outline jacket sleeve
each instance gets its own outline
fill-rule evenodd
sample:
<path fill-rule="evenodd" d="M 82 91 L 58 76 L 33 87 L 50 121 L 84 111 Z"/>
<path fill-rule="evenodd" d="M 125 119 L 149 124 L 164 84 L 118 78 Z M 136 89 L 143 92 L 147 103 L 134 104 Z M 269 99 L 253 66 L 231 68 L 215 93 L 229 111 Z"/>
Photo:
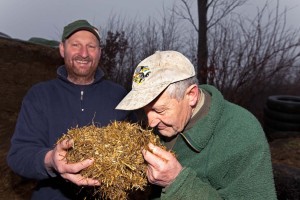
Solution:
<path fill-rule="evenodd" d="M 205 200 L 203 199 L 215 200 L 222 199 L 219 195 L 216 189 L 215 189 L 210 185 L 202 181 L 201 180 L 201 179 L 197 177 L 196 172 L 192 169 L 187 167 L 183 169 L 174 182 L 168 187 L 163 189 L 160 197 L 162 200 L 175 199 L 188 200 L 192 199 Z"/>
<path fill-rule="evenodd" d="M 258 141 L 253 141 L 246 144 L 237 144 L 233 138 L 231 146 L 232 145 L 236 144 L 235 151 L 231 151 L 231 153 L 227 153 L 226 150 L 219 153 L 224 157 L 217 165 L 214 165 L 214 169 L 211 168 L 207 171 L 213 171 L 214 175 L 214 179 L 208 174 L 208 181 L 204 181 L 198 176 L 194 169 L 188 167 L 183 169 L 183 170 L 172 184 L 168 187 L 162 190 L 161 199 L 209 199 L 207 200 L 222 199 L 239 200 L 246 199 L 260 200 L 269 199 L 277 199 L 275 189 L 271 165 L 269 148 L 263 137 L 257 137 Z"/>
<path fill-rule="evenodd" d="M 34 92 L 32 88 L 24 98 L 22 104 L 21 108 L 16 125 L 14 133 L 11 140 L 11 146 L 7 156 L 7 160 L 8 164 L 13 171 L 22 176 L 27 178 L 34 179 L 44 179 L 49 177 L 49 176 L 44 165 L 44 159 L 47 152 L 53 147 L 48 144 L 47 120 L 45 116 L 45 111 L 41 106 L 42 98 L 39 98 L 38 92 Z"/>

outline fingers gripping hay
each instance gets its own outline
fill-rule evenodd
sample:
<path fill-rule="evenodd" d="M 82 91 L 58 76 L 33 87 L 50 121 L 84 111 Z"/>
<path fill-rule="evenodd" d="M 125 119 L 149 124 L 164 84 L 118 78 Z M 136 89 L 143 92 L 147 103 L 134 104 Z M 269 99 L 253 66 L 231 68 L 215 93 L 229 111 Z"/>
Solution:
<path fill-rule="evenodd" d="M 153 134 L 151 130 L 144 130 L 137 124 L 131 124 L 127 122 L 114 122 L 106 127 L 99 127 L 92 125 L 79 128 L 74 128 L 67 131 L 69 132 L 60 138 L 58 142 L 70 138 L 74 140 L 74 146 L 66 153 L 66 158 L 69 163 L 74 163 L 91 158 L 95 159 L 93 165 L 86 169 L 81 171 L 81 175 L 101 181 L 101 186 L 95 190 L 95 196 L 99 195 L 103 198 L 114 199 L 126 199 L 128 191 L 135 189 L 143 190 L 147 184 L 146 170 L 147 166 L 143 158 L 141 151 L 143 148 L 147 148 L 148 143 L 150 142 L 165 149 L 159 141 L 158 137 Z"/>

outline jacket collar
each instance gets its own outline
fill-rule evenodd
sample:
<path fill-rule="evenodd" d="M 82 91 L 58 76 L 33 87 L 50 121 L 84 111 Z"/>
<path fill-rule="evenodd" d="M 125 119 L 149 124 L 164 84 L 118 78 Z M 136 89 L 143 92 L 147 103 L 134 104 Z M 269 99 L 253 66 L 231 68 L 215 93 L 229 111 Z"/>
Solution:
<path fill-rule="evenodd" d="M 187 125 L 184 131 L 180 133 L 183 137 L 190 145 L 195 151 L 200 152 L 206 146 L 213 135 L 215 129 L 224 109 L 224 100 L 222 95 L 215 87 L 207 85 L 201 85 L 200 87 L 205 94 L 205 100 L 204 104 L 200 110 L 196 113 Z"/>

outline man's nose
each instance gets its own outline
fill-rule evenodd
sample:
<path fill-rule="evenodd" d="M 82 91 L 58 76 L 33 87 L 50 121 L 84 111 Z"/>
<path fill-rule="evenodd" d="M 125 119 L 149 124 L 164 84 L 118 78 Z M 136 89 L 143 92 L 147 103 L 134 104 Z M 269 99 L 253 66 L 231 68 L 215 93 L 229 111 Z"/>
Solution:
<path fill-rule="evenodd" d="M 148 116 L 148 122 L 149 126 L 153 128 L 158 125 L 159 121 L 160 120 L 152 115 L 148 115 L 147 118 Z"/>
<path fill-rule="evenodd" d="M 82 47 L 80 51 L 80 55 L 85 58 L 86 57 L 88 56 L 88 48 L 86 47 Z"/>

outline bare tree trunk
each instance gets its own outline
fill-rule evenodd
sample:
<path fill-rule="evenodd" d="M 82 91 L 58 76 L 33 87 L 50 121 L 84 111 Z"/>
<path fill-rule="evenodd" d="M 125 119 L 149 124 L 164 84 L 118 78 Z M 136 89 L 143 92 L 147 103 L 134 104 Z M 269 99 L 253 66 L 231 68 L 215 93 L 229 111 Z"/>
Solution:
<path fill-rule="evenodd" d="M 197 58 L 198 56 L 197 63 L 197 69 L 198 67 L 197 73 L 197 77 L 199 81 L 202 85 L 207 83 L 208 74 L 208 70 L 207 64 L 208 56 L 207 37 L 207 11 L 208 9 L 207 4 L 207 0 L 198 0 L 198 19 L 199 23 L 198 27 L 199 27 L 198 35 L 198 39 Z"/>
<path fill-rule="evenodd" d="M 208 53 L 207 34 L 210 29 L 218 24 L 235 9 L 245 4 L 248 0 L 197 0 L 198 16 L 198 26 L 195 22 L 192 12 L 193 4 L 194 0 L 181 0 L 182 6 L 177 7 L 176 14 L 186 20 L 190 22 L 197 32 L 198 36 L 197 53 L 197 77 L 201 84 L 213 84 L 213 80 L 215 76 L 215 66 L 208 64 Z M 211 11 L 208 13 L 209 9 Z"/>

